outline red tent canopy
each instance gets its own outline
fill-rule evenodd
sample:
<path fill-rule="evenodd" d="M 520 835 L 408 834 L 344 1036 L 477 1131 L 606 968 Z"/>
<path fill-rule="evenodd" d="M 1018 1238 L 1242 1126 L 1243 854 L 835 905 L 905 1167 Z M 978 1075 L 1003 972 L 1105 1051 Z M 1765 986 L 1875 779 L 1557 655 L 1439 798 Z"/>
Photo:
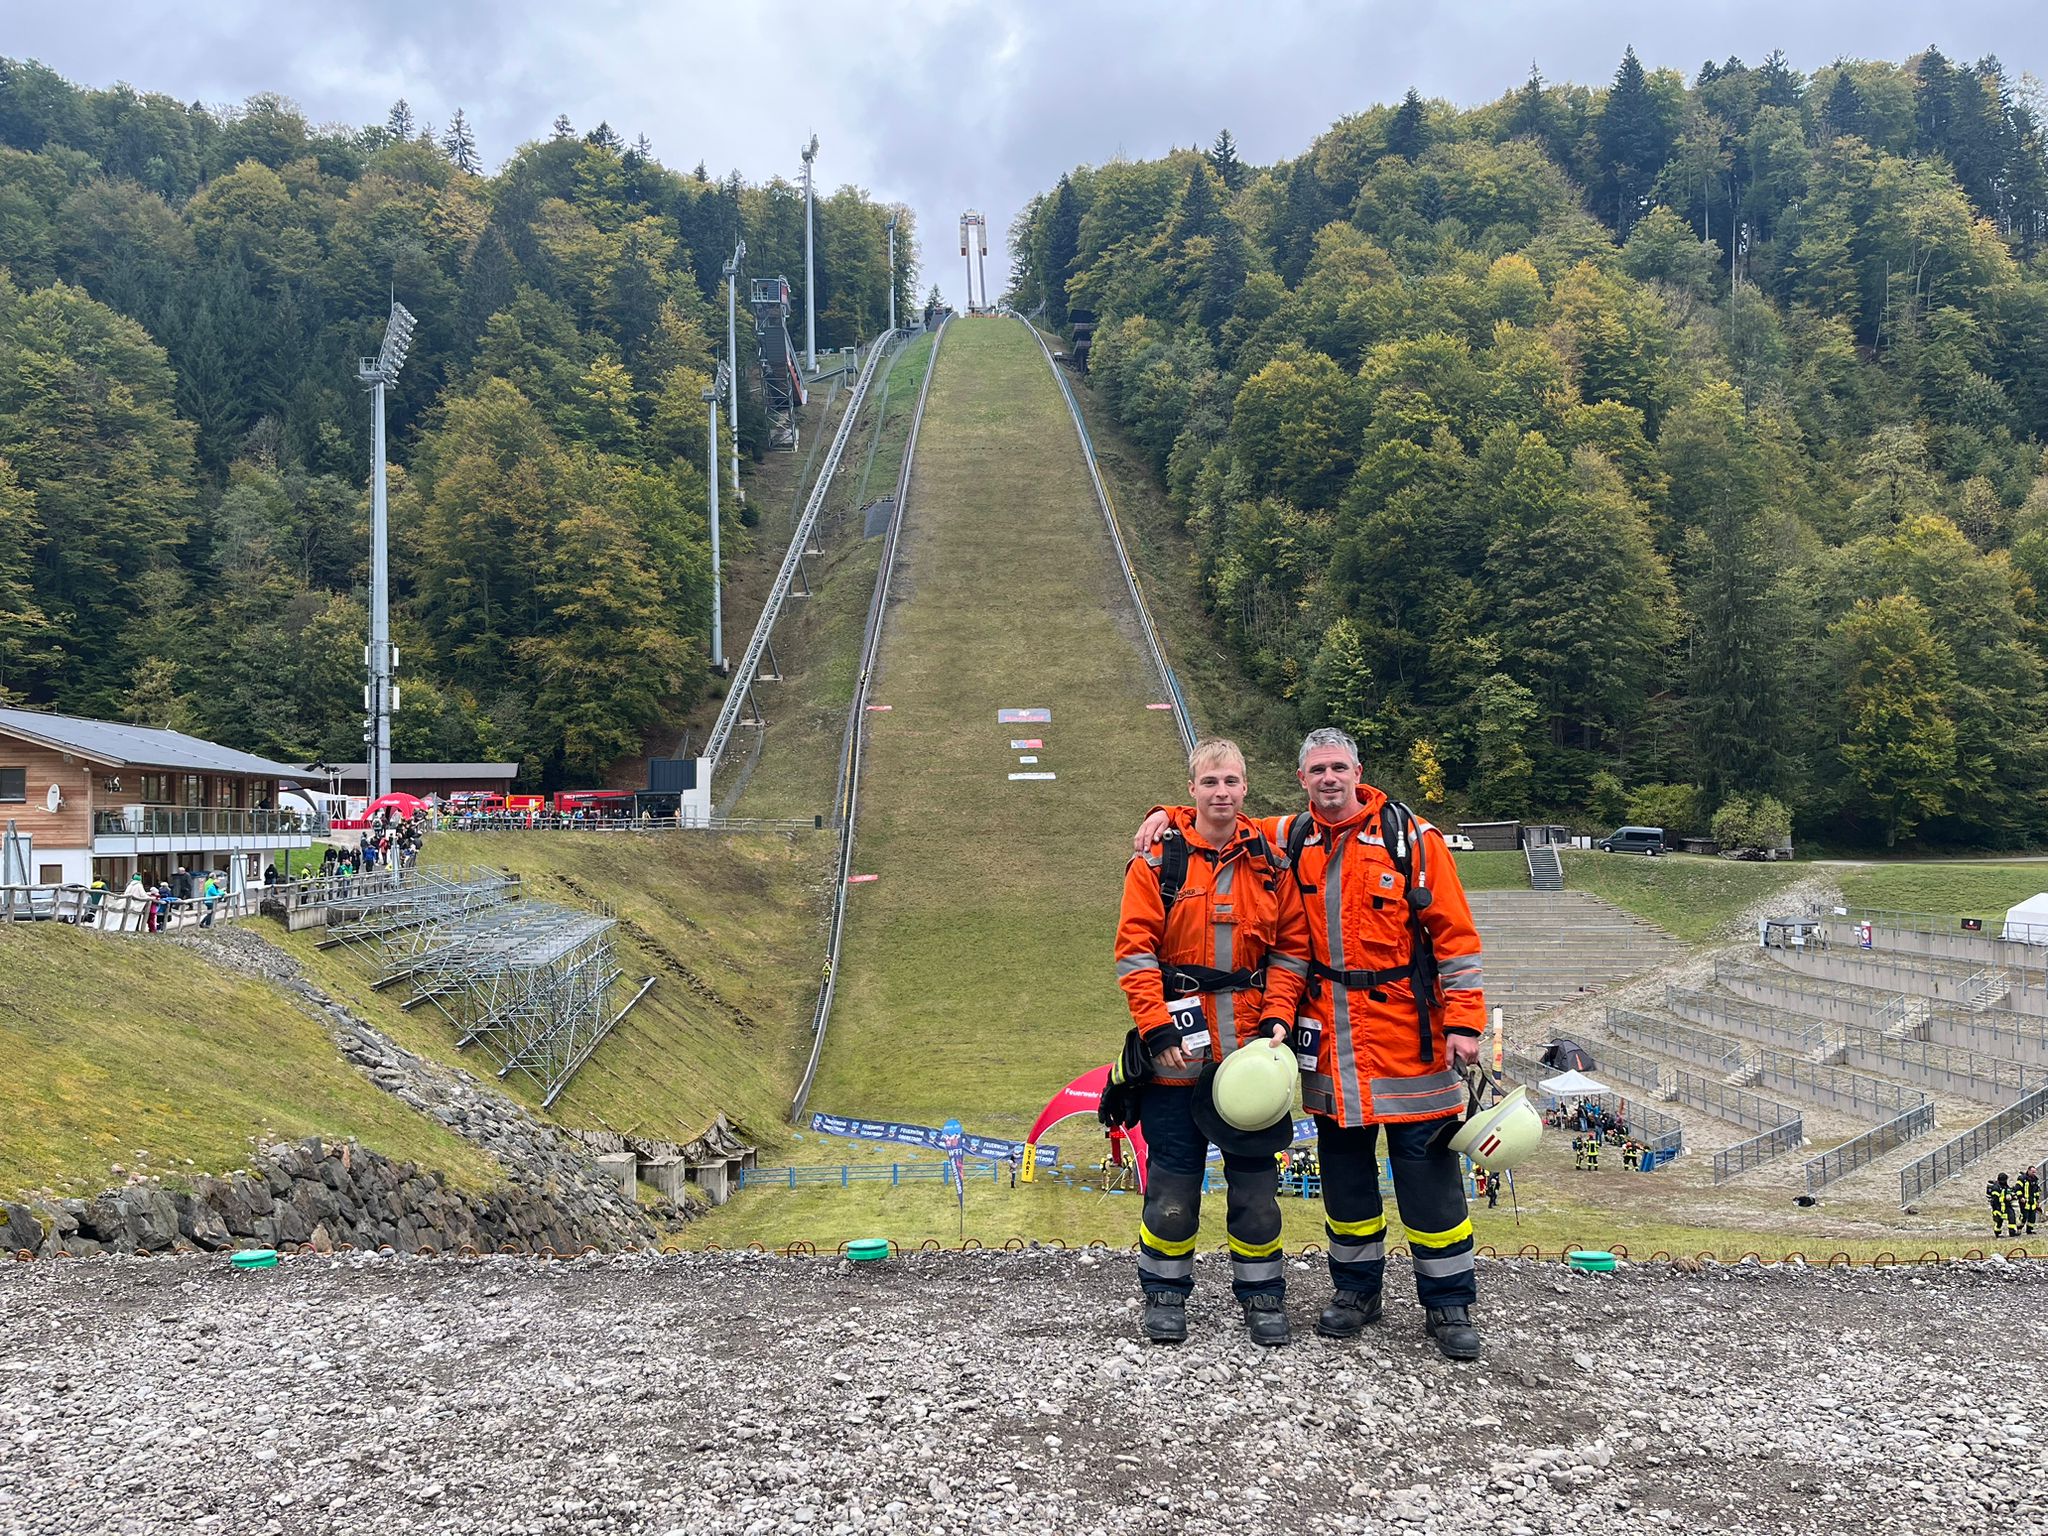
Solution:
<path fill-rule="evenodd" d="M 1084 1114 L 1093 1116 L 1098 1108 L 1109 1077 L 1110 1067 L 1104 1064 L 1078 1077 L 1056 1093 L 1037 1117 L 1026 1141 L 1035 1146 L 1043 1132 L 1063 1118 Z M 1145 1187 L 1146 1147 L 1142 1132 L 1138 1126 L 1130 1126 L 1123 1133 L 1130 1141 L 1136 1159 L 1140 1191 Z"/>
<path fill-rule="evenodd" d="M 367 804 L 364 813 L 365 817 L 373 817 L 380 811 L 388 811 L 396 815 L 410 816 L 426 809 L 425 802 L 418 797 L 406 792 L 391 792 Z"/>

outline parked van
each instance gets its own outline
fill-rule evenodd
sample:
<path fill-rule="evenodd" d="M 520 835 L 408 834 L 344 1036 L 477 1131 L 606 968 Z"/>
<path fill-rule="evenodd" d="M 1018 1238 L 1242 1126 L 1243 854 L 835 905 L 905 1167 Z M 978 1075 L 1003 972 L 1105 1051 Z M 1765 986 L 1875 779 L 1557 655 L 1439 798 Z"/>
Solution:
<path fill-rule="evenodd" d="M 1623 826 L 1609 836 L 1598 841 L 1594 846 L 1602 852 L 1638 853 L 1657 857 L 1665 852 L 1664 830 L 1660 827 Z"/>

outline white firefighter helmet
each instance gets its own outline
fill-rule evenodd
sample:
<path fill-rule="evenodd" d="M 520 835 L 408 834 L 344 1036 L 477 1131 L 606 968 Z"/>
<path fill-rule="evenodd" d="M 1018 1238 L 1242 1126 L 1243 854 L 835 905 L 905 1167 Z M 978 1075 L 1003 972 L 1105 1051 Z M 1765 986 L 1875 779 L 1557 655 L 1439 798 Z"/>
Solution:
<path fill-rule="evenodd" d="M 1511 1169 L 1526 1160 L 1540 1141 L 1543 1127 L 1541 1118 L 1529 1101 L 1527 1087 L 1519 1087 L 1488 1107 L 1475 1109 L 1447 1144 L 1490 1173 Z"/>
<path fill-rule="evenodd" d="M 1211 1092 L 1216 1115 L 1229 1126 L 1248 1133 L 1266 1130 L 1291 1115 L 1299 1069 L 1285 1040 L 1259 1039 L 1245 1044 L 1228 1056 L 1215 1070 Z"/>

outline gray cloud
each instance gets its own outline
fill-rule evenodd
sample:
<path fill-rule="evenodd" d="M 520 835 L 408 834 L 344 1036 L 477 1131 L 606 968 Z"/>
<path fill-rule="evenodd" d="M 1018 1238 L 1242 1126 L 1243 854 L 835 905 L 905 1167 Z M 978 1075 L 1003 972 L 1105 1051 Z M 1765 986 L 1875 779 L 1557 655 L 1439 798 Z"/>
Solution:
<path fill-rule="evenodd" d="M 292 96 L 314 121 L 378 122 L 399 95 L 437 125 L 460 105 L 494 163 L 566 112 L 580 130 L 604 118 L 628 137 L 645 132 L 667 164 L 794 178 L 801 142 L 818 132 L 822 184 L 852 183 L 915 210 L 927 277 L 958 296 L 957 215 L 971 205 L 988 213 L 995 262 L 1017 209 L 1073 166 L 1208 141 L 1227 125 L 1253 162 L 1292 156 L 1335 119 L 1414 88 L 1467 106 L 1492 99 L 1523 80 L 1533 60 L 1549 79 L 1604 83 L 1630 42 L 1647 63 L 1693 73 L 1706 58 L 1758 60 L 1776 46 L 1807 72 L 1840 56 L 1900 59 L 1932 42 L 1957 59 L 1997 54 L 2011 72 L 2048 73 L 2048 31 L 2033 0 L 1956 0 L 1934 12 L 1919 3 L 1737 0 L 1657 14 L 1621 0 L 1559 4 L 1525 0 L 1269 0 L 1257 5 L 1210 0 L 1084 5 L 1072 0 L 911 0 L 894 5 L 534 3 L 530 0 L 362 0 L 348 8 L 235 0 L 169 9 L 149 0 L 118 0 L 91 7 L 24 7 L 10 17 L 0 52 L 39 59 L 81 84 L 129 83 L 186 99 L 229 104 L 266 89 Z"/>

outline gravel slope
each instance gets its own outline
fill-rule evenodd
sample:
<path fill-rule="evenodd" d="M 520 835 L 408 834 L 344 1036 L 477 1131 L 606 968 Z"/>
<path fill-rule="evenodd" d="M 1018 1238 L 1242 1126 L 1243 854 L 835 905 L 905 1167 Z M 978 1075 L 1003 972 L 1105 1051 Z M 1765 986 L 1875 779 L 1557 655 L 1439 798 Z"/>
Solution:
<path fill-rule="evenodd" d="M 2038 1362 L 2048 1346 L 2048 1265 L 1983 1264 L 1854 1272 L 1641 1266 L 1601 1278 L 1518 1261 L 1482 1265 L 1489 1369 L 1449 1366 L 1422 1340 L 1405 1261 L 1393 1263 L 1387 1323 L 1354 1346 L 1303 1337 L 1279 1352 L 1242 1342 L 1219 1260 L 1204 1258 L 1189 1345 L 1168 1350 L 1133 1343 L 1132 1261 L 1123 1255 L 921 1255 L 870 1268 L 748 1255 L 456 1261 L 341 1256 L 237 1275 L 220 1259 L 24 1263 L 0 1269 L 0 1532 L 1045 1532 L 1287 1532 L 1488 1531 L 1996 1532 L 2048 1529 L 2047 1392 Z M 1305 1336 L 1323 1276 L 1298 1272 L 1290 1311 Z"/>

